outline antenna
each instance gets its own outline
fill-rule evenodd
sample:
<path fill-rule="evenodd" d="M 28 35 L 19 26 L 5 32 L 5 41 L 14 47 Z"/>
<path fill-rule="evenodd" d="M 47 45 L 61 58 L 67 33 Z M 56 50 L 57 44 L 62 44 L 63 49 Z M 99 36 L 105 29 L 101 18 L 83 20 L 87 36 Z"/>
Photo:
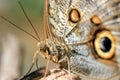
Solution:
<path fill-rule="evenodd" d="M 0 16 L 1 18 L 11 24 L 15 27 L 29 35 L 38 41 L 40 40 L 38 39 L 33 35 L 28 32 L 22 28 L 18 26 L 3 16 Z"/>
<path fill-rule="evenodd" d="M 40 38 L 37 31 L 33 25 L 31 21 L 27 15 L 27 14 L 24 9 L 20 1 L 18 0 L 18 4 L 19 4 L 26 18 L 30 24 L 34 31 L 37 36 L 37 37 L 39 40 L 40 42 Z"/>

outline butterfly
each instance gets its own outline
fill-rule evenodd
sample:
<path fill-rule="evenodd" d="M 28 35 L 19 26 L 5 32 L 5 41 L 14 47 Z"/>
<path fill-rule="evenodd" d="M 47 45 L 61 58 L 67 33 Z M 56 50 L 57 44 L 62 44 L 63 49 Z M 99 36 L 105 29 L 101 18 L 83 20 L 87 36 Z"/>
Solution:
<path fill-rule="evenodd" d="M 50 60 L 51 60 L 60 64 L 63 68 L 67 68 L 68 69 L 72 72 L 80 76 L 81 78 L 86 79 L 92 79 L 90 80 L 97 79 L 112 79 L 112 80 L 118 76 L 117 80 L 120 79 L 120 52 L 119 54 L 120 46 L 120 26 L 120 0 L 48 0 L 47 2 L 46 0 L 47 5 L 46 14 L 47 19 L 46 24 L 50 25 L 46 28 L 50 28 L 48 32 L 52 36 L 51 39 L 54 43 L 53 44 L 57 47 L 53 47 L 58 51 L 51 51 L 54 49 L 49 50 Z"/>
<path fill-rule="evenodd" d="M 79 76 L 82 80 L 100 80 L 107 79 L 105 80 L 112 79 L 119 80 L 120 78 L 120 55 L 119 51 L 120 43 L 120 26 L 120 0 L 45 0 L 44 19 L 44 28 L 45 40 L 41 42 L 35 30 L 37 37 L 37 38 L 29 34 L 33 37 L 38 41 L 40 41 L 39 44 L 39 51 L 45 58 L 58 64 L 63 68 L 68 70 L 72 73 L 74 73 Z M 5 20 L 7 18 L 1 17 Z M 7 21 L 11 23 L 8 19 Z M 38 51 L 37 53 L 34 55 L 37 55 Z"/>

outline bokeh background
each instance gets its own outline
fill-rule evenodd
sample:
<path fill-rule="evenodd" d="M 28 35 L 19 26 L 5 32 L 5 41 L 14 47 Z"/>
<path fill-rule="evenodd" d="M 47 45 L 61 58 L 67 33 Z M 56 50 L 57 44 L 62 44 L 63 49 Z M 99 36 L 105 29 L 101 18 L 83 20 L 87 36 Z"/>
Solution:
<path fill-rule="evenodd" d="M 22 54 L 22 70 L 21 68 L 22 75 L 25 74 L 28 70 L 32 62 L 33 55 L 36 50 L 38 49 L 37 46 L 37 41 L 31 37 L 27 34 L 20 30 L 16 28 L 12 25 L 0 18 L 0 59 L 1 61 L 1 56 L 3 49 L 2 40 L 7 37 L 8 34 L 10 34 L 14 35 L 19 42 L 20 42 L 20 46 L 23 48 L 21 50 Z M 19 26 L 32 34 L 35 35 L 33 30 L 25 17 L 17 1 L 18 0 L 0 0 L 0 15 L 5 16 L 5 17 Z M 31 21 L 33 24 L 37 29 L 39 33 L 41 39 L 43 39 L 43 20 L 44 4 L 44 0 L 20 0 Z M 41 57 L 39 57 L 39 67 L 45 66 L 46 60 Z M 34 70 L 37 68 L 34 66 L 33 70 Z"/>

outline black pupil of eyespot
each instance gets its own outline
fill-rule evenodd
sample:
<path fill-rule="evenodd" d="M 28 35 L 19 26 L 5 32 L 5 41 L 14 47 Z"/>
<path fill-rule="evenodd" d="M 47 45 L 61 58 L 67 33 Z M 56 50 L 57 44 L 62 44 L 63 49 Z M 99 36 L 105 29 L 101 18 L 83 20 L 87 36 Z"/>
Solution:
<path fill-rule="evenodd" d="M 102 38 L 100 42 L 100 46 L 102 51 L 106 52 L 110 51 L 111 47 L 111 40 L 109 38 L 105 37 L 103 38 Z"/>

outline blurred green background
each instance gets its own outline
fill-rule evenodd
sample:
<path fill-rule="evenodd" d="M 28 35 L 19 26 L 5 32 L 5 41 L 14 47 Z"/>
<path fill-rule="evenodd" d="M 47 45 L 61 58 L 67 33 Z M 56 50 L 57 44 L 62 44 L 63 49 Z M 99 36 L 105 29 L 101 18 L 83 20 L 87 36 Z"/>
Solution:
<path fill-rule="evenodd" d="M 37 41 L 22 31 L 14 27 L 10 24 L 2 19 L 0 19 L 0 56 L 2 52 L 2 42 L 1 40 L 7 36 L 9 34 L 14 34 L 17 38 L 21 44 L 23 48 L 23 54 L 24 56 L 22 58 L 23 62 L 22 63 L 22 74 L 25 74 L 29 68 L 32 62 L 33 54 L 38 48 L 37 47 Z M 30 33 L 35 35 L 33 30 L 25 17 L 17 1 L 18 0 L 0 0 L 0 15 L 5 16 L 5 17 L 21 27 L 22 28 L 29 32 L 30 32 Z M 40 38 L 43 39 L 43 18 L 44 4 L 44 0 L 21 0 L 21 2 L 30 19 L 33 24 L 37 29 L 39 32 Z M 46 60 L 41 57 L 39 57 L 39 66 L 45 66 Z M 36 68 L 35 66 L 33 70 L 37 69 Z"/>

